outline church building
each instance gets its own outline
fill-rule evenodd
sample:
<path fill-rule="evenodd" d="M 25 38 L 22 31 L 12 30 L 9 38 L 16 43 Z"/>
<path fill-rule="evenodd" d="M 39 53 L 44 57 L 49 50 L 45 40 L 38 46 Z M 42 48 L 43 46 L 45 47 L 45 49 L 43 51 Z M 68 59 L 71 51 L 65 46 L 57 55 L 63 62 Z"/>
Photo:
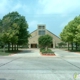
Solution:
<path fill-rule="evenodd" d="M 50 47 L 50 48 L 54 48 L 59 45 L 57 44 L 61 42 L 61 41 L 59 37 L 54 34 L 52 33 L 54 32 L 49 32 L 51 31 L 47 30 L 45 25 L 38 25 L 36 30 L 31 33 L 31 37 L 29 39 L 29 48 L 39 48 L 38 39 L 41 35 L 46 35 L 47 34 L 53 37 L 53 41 Z"/>

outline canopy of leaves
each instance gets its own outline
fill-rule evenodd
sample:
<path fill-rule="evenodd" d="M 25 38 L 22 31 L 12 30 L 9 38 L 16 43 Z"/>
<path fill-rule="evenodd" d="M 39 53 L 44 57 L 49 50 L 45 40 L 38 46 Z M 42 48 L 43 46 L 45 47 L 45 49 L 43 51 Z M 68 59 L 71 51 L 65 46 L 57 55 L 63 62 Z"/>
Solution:
<path fill-rule="evenodd" d="M 27 44 L 28 42 L 28 37 L 30 36 L 28 30 L 27 32 L 28 26 L 27 22 L 24 16 L 22 16 L 17 12 L 13 12 L 9 13 L 2 18 L 2 20 L 0 20 L 0 40 L 4 42 L 3 43 L 7 44 L 6 43 L 18 44 L 22 45 L 23 44 Z"/>
<path fill-rule="evenodd" d="M 38 40 L 39 45 L 42 47 L 49 47 L 52 43 L 53 38 L 52 37 L 48 35 L 43 35 L 45 36 L 40 36 Z"/>
<path fill-rule="evenodd" d="M 60 35 L 60 36 L 62 40 L 62 41 L 69 42 L 75 42 L 73 43 L 78 42 L 80 42 L 80 15 L 76 17 L 66 25 Z"/>

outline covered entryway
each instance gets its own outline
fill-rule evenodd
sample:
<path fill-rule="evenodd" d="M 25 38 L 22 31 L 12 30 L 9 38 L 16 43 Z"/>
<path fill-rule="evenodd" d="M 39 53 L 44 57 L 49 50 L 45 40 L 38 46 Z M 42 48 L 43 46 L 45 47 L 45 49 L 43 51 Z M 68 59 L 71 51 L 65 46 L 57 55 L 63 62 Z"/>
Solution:
<path fill-rule="evenodd" d="M 37 48 L 37 44 L 31 44 L 31 48 Z"/>

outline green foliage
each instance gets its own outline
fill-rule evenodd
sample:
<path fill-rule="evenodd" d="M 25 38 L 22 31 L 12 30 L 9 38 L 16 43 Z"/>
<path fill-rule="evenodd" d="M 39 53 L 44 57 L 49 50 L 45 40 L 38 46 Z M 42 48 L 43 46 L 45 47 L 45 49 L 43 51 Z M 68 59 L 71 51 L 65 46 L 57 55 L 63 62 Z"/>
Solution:
<path fill-rule="evenodd" d="M 58 43 L 59 48 L 60 47 L 64 47 L 63 46 L 65 47 L 67 44 L 65 42 L 62 42 Z"/>
<path fill-rule="evenodd" d="M 67 42 L 72 45 L 72 51 L 74 46 L 73 46 L 75 43 L 76 47 L 76 51 L 78 47 L 78 44 L 80 44 L 80 15 L 76 17 L 66 25 L 60 35 L 60 36 L 62 40 L 62 41 Z M 68 49 L 69 51 L 69 47 L 68 45 Z"/>
<path fill-rule="evenodd" d="M 0 46 L 2 49 L 4 45 L 3 41 L 0 40 Z"/>
<path fill-rule="evenodd" d="M 60 35 L 61 39 L 66 42 L 75 42 L 73 43 L 77 42 L 80 42 L 80 35 L 79 37 L 80 33 L 80 15 L 76 17 L 66 25 Z"/>
<path fill-rule="evenodd" d="M 40 46 L 41 47 L 46 48 L 44 47 L 49 47 L 51 45 L 52 41 L 52 37 L 48 35 L 43 35 L 45 36 L 40 36 L 38 40 L 38 42 Z"/>
<path fill-rule="evenodd" d="M 28 37 L 30 36 L 28 30 L 27 32 L 28 26 L 27 22 L 24 16 L 22 16 L 17 12 L 12 12 L 10 13 L 9 13 L 2 18 L 2 20 L 0 20 L 0 40 L 5 44 L 12 44 L 10 43 L 14 44 L 23 45 L 24 44 L 28 44 Z"/>
<path fill-rule="evenodd" d="M 47 49 L 47 50 L 46 52 L 45 48 L 40 48 L 40 53 L 41 51 L 44 55 L 44 53 L 49 53 L 47 54 L 51 53 L 49 54 L 54 53 L 51 49 Z"/>
<path fill-rule="evenodd" d="M 44 50 L 46 48 L 40 48 L 40 52 Z"/>
<path fill-rule="evenodd" d="M 20 45 L 28 43 L 28 39 L 30 36 L 29 32 L 27 31 L 28 27 L 28 25 L 26 21 L 24 16 L 21 16 L 20 20 L 19 21 L 19 26 L 20 24 L 19 28 L 20 27 L 18 36 L 19 40 L 18 39 L 18 44 L 20 44 Z"/>

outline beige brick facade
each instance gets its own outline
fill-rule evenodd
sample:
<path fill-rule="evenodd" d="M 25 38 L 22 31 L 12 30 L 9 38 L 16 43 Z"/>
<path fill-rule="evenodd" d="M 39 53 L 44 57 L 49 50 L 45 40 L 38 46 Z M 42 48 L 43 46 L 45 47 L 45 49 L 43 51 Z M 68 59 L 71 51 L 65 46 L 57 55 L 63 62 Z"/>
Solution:
<path fill-rule="evenodd" d="M 38 32 L 43 31 L 43 32 L 41 32 L 41 34 L 43 33 L 44 35 L 47 34 L 53 37 L 53 44 L 52 44 L 51 48 L 55 48 L 56 46 L 58 46 L 58 43 L 62 42 L 61 41 L 60 38 L 58 37 L 54 34 L 53 33 L 46 29 L 45 25 L 38 25 L 38 29 L 37 29 L 31 33 L 31 37 L 29 38 L 29 48 L 38 48 L 38 39 L 41 36 L 40 33 Z M 42 26 L 43 26 L 43 29 Z M 40 27 L 41 26 L 41 27 Z M 42 28 L 42 29 L 41 28 Z M 45 33 L 45 34 L 44 33 Z"/>

